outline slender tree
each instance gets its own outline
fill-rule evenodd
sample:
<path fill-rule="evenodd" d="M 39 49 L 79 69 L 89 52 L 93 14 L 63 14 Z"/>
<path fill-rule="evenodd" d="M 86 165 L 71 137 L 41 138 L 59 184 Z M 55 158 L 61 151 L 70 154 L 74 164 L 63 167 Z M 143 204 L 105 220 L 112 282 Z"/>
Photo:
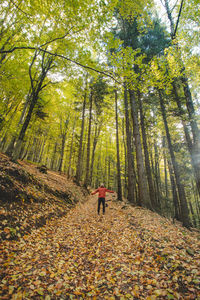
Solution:
<path fill-rule="evenodd" d="M 90 156 L 91 136 L 92 117 L 92 113 L 93 99 L 93 90 L 90 91 L 89 104 L 89 119 L 88 128 L 87 145 L 87 150 L 86 167 L 86 173 L 84 182 L 84 186 L 87 188 L 90 182 L 89 183 L 90 161 Z"/>
<path fill-rule="evenodd" d="M 119 134 L 118 117 L 118 112 L 117 91 L 115 88 L 114 92 L 115 96 L 115 112 L 116 130 L 116 140 L 117 158 L 117 190 L 118 200 L 121 201 L 122 199 L 122 193 L 121 176 L 121 172 L 120 159 L 119 142 Z"/>

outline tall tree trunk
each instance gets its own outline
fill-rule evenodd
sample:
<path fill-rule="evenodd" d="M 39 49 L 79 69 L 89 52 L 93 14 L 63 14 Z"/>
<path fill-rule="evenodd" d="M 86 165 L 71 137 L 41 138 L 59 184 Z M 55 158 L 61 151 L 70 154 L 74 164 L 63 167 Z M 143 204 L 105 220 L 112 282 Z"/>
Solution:
<path fill-rule="evenodd" d="M 98 128 L 96 124 L 95 129 L 95 134 L 93 142 L 92 155 L 90 167 L 90 175 L 89 180 L 89 184 L 90 186 L 92 182 L 93 170 L 94 164 L 95 152 L 98 140 L 98 138 L 100 134 L 101 129 L 101 125 L 100 124 Z"/>
<path fill-rule="evenodd" d="M 16 139 L 16 136 L 12 136 L 11 140 L 5 152 L 8 156 L 11 156 L 13 151 Z"/>
<path fill-rule="evenodd" d="M 174 178 L 171 162 L 168 159 L 168 167 L 170 176 L 170 180 L 172 189 L 172 193 L 174 208 L 174 214 L 173 218 L 174 218 L 179 221 L 181 221 L 180 205 L 179 204 L 178 196 L 176 188 L 176 184 Z"/>
<path fill-rule="evenodd" d="M 186 123 L 183 116 L 185 114 L 178 94 L 176 85 L 177 84 L 173 83 L 173 88 L 174 98 L 177 104 L 178 110 L 179 108 L 179 113 L 181 117 L 182 124 L 184 129 L 185 137 L 189 153 L 190 153 L 192 167 L 193 167 L 196 184 L 199 195 L 200 197 L 200 164 L 198 156 L 200 156 L 200 153 L 197 154 L 196 151 L 196 145 L 193 143 L 192 142 Z M 195 131 L 197 130 L 199 129 L 195 129 Z"/>
<path fill-rule="evenodd" d="M 127 174 L 128 173 L 127 170 L 128 169 L 127 166 L 127 147 L 125 137 L 125 131 L 124 118 L 122 121 L 122 133 L 123 137 L 124 153 L 124 190 L 123 188 L 124 193 L 123 194 L 126 199 L 128 197 L 127 193 L 128 189 Z"/>
<path fill-rule="evenodd" d="M 33 95 L 32 99 L 27 115 L 23 124 L 20 132 L 15 146 L 13 150 L 12 157 L 12 158 L 15 162 L 20 156 L 20 154 L 24 139 L 26 131 L 29 125 L 29 121 L 30 122 L 33 110 L 37 101 L 37 96 L 35 95 Z"/>
<path fill-rule="evenodd" d="M 33 160 L 34 162 L 38 162 L 38 158 L 41 150 L 42 144 L 42 137 L 38 137 L 36 150 L 34 154 Z M 38 136 L 40 136 L 40 132 L 38 132 Z"/>
<path fill-rule="evenodd" d="M 34 57 L 31 64 L 29 68 L 29 72 L 31 83 L 31 92 L 29 101 L 30 103 L 28 111 L 20 132 L 15 146 L 13 150 L 12 157 L 13 160 L 15 161 L 19 158 L 24 139 L 26 131 L 29 125 L 35 105 L 36 105 L 39 95 L 40 91 L 47 85 L 43 85 L 43 83 L 49 70 L 51 69 L 51 66 L 53 62 L 53 57 L 47 58 L 46 62 L 44 61 L 45 57 L 45 52 L 42 57 L 42 62 L 41 64 L 42 68 L 41 73 L 37 80 L 33 79 L 31 73 L 32 67 L 36 58 L 38 54 L 36 49 L 36 51 Z"/>
<path fill-rule="evenodd" d="M 69 115 L 68 113 L 65 120 L 63 124 L 62 118 L 61 116 L 60 123 L 61 139 L 61 145 L 60 160 L 58 170 L 60 172 L 62 171 L 64 158 L 64 154 L 66 139 L 68 129 L 69 121 Z"/>
<path fill-rule="evenodd" d="M 128 179 L 128 201 L 132 203 L 136 203 L 134 187 L 134 181 L 133 162 L 133 158 L 131 150 L 131 134 L 130 130 L 129 111 L 128 98 L 126 84 L 124 84 L 124 98 L 125 116 L 125 121 L 126 137 L 127 151 L 128 173 L 127 171 Z M 139 203 L 137 204 L 141 205 L 141 203 Z"/>
<path fill-rule="evenodd" d="M 152 173 L 150 164 L 148 148 L 146 136 L 145 124 L 144 119 L 145 119 L 144 115 L 142 102 L 140 94 L 138 93 L 139 106 L 140 110 L 140 117 L 142 133 L 143 140 L 143 144 L 145 160 L 145 164 L 147 176 L 149 188 L 149 192 L 151 203 L 151 205 L 153 209 L 157 209 L 156 200 L 156 198 L 153 184 Z"/>
<path fill-rule="evenodd" d="M 76 121 L 77 118 L 75 116 L 73 127 L 72 138 L 70 147 L 70 151 L 68 165 L 67 177 L 69 178 L 71 174 L 71 170 L 72 154 L 74 140 L 74 136 Z"/>
<path fill-rule="evenodd" d="M 118 117 L 118 109 L 117 96 L 117 92 L 116 88 L 114 92 L 115 94 L 115 111 L 116 129 L 116 140 L 117 158 L 117 190 L 118 200 L 122 201 L 122 194 L 121 177 L 121 170 L 120 161 L 119 144 L 119 140 Z"/>
<path fill-rule="evenodd" d="M 63 134 L 62 132 L 61 148 L 60 159 L 59 168 L 58 166 L 58 171 L 61 172 L 62 170 L 63 163 L 64 157 L 64 153 L 66 138 L 67 132 L 66 130 Z"/>
<path fill-rule="evenodd" d="M 56 140 L 54 147 L 53 154 L 53 155 L 51 159 L 51 169 L 54 170 L 55 166 L 55 160 L 57 151 L 58 143 Z"/>
<path fill-rule="evenodd" d="M 82 172 L 81 167 L 81 162 L 83 155 L 83 140 L 84 132 L 85 116 L 85 112 L 86 104 L 87 94 L 85 90 L 84 101 L 83 100 L 82 114 L 82 119 L 81 130 L 79 146 L 78 154 L 78 158 L 76 168 L 76 176 L 75 174 L 76 182 L 79 183 L 80 181 Z"/>
<path fill-rule="evenodd" d="M 179 196 L 181 210 L 181 214 L 183 225 L 188 228 L 190 227 L 189 211 L 188 208 L 185 192 L 184 188 L 181 182 L 179 169 L 176 161 L 172 145 L 171 138 L 168 126 L 166 112 L 164 104 L 163 97 L 160 90 L 158 90 L 159 97 L 161 110 L 164 123 L 169 150 L 173 167 L 174 171 L 175 178 Z"/>
<path fill-rule="evenodd" d="M 87 188 L 89 184 L 89 179 L 90 163 L 90 148 L 91 132 L 92 116 L 92 112 L 93 98 L 93 94 L 91 90 L 90 96 L 90 100 L 89 115 L 89 119 L 88 132 L 87 147 L 87 151 L 86 168 L 86 173 L 85 177 L 84 186 Z"/>
<path fill-rule="evenodd" d="M 189 204 L 191 213 L 194 226 L 196 227 L 197 223 L 196 222 L 195 216 L 192 204 L 190 201 Z"/>
<path fill-rule="evenodd" d="M 44 150 L 46 143 L 45 135 L 44 134 L 44 139 L 42 145 L 41 150 L 39 154 L 38 161 L 38 163 L 41 163 L 43 156 Z"/>
<path fill-rule="evenodd" d="M 155 159 L 154 157 L 155 161 L 154 163 L 155 167 L 155 176 L 156 180 L 157 194 L 157 199 L 159 207 L 161 208 L 162 204 L 161 202 L 162 196 L 161 178 L 160 173 L 160 166 L 159 162 L 160 160 L 158 148 L 157 142 L 155 139 L 154 145 Z"/>
<path fill-rule="evenodd" d="M 139 203 L 149 208 L 151 208 L 148 186 L 147 181 L 144 165 L 143 156 L 142 150 L 140 133 L 139 128 L 137 111 L 135 97 L 133 90 L 129 90 L 130 98 L 131 110 L 133 122 L 133 130 L 135 141 L 136 153 L 136 157 L 138 176 L 138 181 L 139 199 Z"/>
<path fill-rule="evenodd" d="M 163 141 L 162 145 L 163 147 L 163 151 L 164 167 L 165 187 L 165 198 L 168 199 L 169 197 L 168 187 L 167 172 L 167 164 L 166 149 L 166 138 L 167 137 L 163 136 Z"/>

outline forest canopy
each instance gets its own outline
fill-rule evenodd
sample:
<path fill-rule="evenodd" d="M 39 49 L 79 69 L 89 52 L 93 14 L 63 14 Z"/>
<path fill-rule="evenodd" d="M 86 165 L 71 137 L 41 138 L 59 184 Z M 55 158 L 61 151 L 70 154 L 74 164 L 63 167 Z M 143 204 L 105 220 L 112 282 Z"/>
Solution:
<path fill-rule="evenodd" d="M 0 6 L 1 21 L 0 26 L 0 150 L 15 160 L 27 160 L 56 171 L 63 172 L 79 184 L 88 187 L 97 187 L 102 181 L 110 189 L 117 191 L 119 201 L 125 198 L 134 205 L 146 207 L 163 215 L 180 221 L 187 227 L 200 225 L 200 175 L 199 90 L 200 74 L 199 29 L 200 7 L 199 0 L 183 1 L 164 0 L 150 1 L 128 0 L 74 0 L 67 1 L 45 0 L 17 0 L 7 1 L 2 0 Z"/>

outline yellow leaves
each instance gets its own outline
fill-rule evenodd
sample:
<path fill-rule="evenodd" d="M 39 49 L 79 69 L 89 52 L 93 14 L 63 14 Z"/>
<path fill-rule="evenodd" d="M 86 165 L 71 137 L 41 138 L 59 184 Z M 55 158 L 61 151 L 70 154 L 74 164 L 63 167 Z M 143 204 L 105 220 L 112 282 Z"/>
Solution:
<path fill-rule="evenodd" d="M 41 281 L 39 280 L 37 280 L 32 283 L 35 283 L 33 284 L 37 286 L 41 284 Z"/>
<path fill-rule="evenodd" d="M 44 289 L 40 287 L 41 288 L 36 289 L 36 291 L 39 295 L 43 296 L 44 294 Z"/>
<path fill-rule="evenodd" d="M 4 231 L 5 233 L 9 234 L 10 232 L 10 228 L 6 227 L 5 226 Z"/>
<path fill-rule="evenodd" d="M 195 281 L 198 275 L 198 270 L 193 261 L 195 258 L 187 255 L 181 265 L 179 251 L 183 256 L 183 251 L 175 249 L 173 241 L 178 238 L 169 239 L 173 234 L 173 230 L 167 231 L 157 225 L 161 223 L 149 212 L 139 211 L 134 208 L 128 208 L 122 212 L 115 203 L 108 206 L 115 208 L 100 222 L 93 217 L 94 210 L 90 203 L 86 207 L 74 208 L 70 215 L 55 223 L 57 228 L 46 226 L 45 231 L 38 231 L 30 235 L 26 242 L 11 245 L 15 248 L 8 254 L 5 269 L 12 273 L 11 277 L 8 272 L 6 278 L 2 283 L 4 292 L 13 296 L 20 292 L 21 298 L 30 299 L 22 295 L 28 287 L 31 298 L 38 297 L 47 300 L 68 296 L 72 299 L 113 299 L 117 298 L 126 300 L 135 298 L 152 300 L 161 299 L 179 299 L 178 293 L 180 271 L 183 278 L 183 283 L 188 287 L 188 293 L 194 294 L 197 290 Z M 136 228 L 130 228 L 130 214 L 140 223 L 140 231 Z M 15 250 L 21 250 L 17 253 L 18 265 L 10 264 L 17 259 Z M 16 290 L 16 284 L 21 286 L 22 291 Z M 184 267 L 189 273 L 184 275 Z M 185 259 L 189 260 L 190 264 Z"/>
<path fill-rule="evenodd" d="M 10 296 L 13 292 L 15 287 L 13 286 L 9 286 L 9 294 Z"/>
<path fill-rule="evenodd" d="M 55 273 L 51 273 L 50 276 L 50 278 L 53 278 L 57 275 Z"/>
<path fill-rule="evenodd" d="M 148 300 L 156 300 L 157 298 L 158 297 L 151 295 L 153 296 L 149 296 L 145 299 Z"/>
<path fill-rule="evenodd" d="M 40 272 L 39 275 L 43 277 L 44 276 L 46 276 L 46 272 L 44 271 Z"/>
<path fill-rule="evenodd" d="M 82 292 L 78 291 L 74 291 L 74 294 L 78 296 L 82 295 Z"/>

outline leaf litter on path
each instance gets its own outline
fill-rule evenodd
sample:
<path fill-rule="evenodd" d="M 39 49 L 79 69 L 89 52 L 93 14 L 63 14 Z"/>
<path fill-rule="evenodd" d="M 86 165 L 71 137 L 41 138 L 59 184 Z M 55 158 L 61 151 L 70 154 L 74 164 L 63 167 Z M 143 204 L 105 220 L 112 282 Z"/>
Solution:
<path fill-rule="evenodd" d="M 24 236 L 17 241 L 3 241 L 1 248 L 0 262 L 1 266 L 1 275 L 0 295 L 1 299 L 130 299 L 198 299 L 200 291 L 199 286 L 199 238 L 197 232 L 189 231 L 178 224 L 174 225 L 168 220 L 148 210 L 136 208 L 127 205 L 126 209 L 122 209 L 123 204 L 116 202 L 110 202 L 104 216 L 98 216 L 96 212 L 97 197 L 93 196 L 85 203 L 80 203 L 69 211 L 68 215 L 62 218 L 50 221 L 44 226 L 35 230 L 30 234 Z"/>

